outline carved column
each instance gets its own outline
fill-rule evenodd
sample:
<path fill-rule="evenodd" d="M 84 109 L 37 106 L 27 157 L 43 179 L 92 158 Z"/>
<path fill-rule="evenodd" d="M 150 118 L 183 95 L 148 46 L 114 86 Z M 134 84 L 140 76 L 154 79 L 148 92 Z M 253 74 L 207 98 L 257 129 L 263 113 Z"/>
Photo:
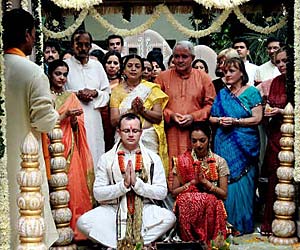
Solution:
<path fill-rule="evenodd" d="M 49 184 L 51 188 L 50 199 L 52 210 L 53 218 L 54 218 L 59 235 L 59 238 L 51 249 L 56 250 L 69 250 L 76 249 L 76 245 L 71 244 L 73 237 L 73 231 L 70 227 L 70 221 L 72 217 L 72 213 L 68 206 L 70 198 L 69 192 L 67 191 L 68 177 L 65 169 L 66 165 L 66 160 L 64 156 L 64 145 L 62 141 L 63 134 L 59 123 L 57 123 L 52 131 L 48 135 L 50 139 L 51 143 L 49 149 L 51 156 L 51 179 L 49 180 Z"/>
<path fill-rule="evenodd" d="M 44 198 L 41 193 L 41 186 L 43 181 L 41 172 L 39 168 L 39 143 L 31 132 L 26 137 L 21 146 L 21 156 L 22 160 L 21 165 L 21 169 L 18 173 L 17 177 L 17 181 L 20 187 L 21 192 L 17 199 L 17 204 L 20 209 L 20 216 L 18 220 L 18 232 L 20 240 L 20 244 L 17 250 L 47 250 L 46 246 L 43 242 L 43 237 L 45 229 L 44 219 L 42 216 L 42 211 L 44 203 Z"/>
<path fill-rule="evenodd" d="M 282 136 L 280 140 L 281 151 L 279 152 L 278 157 L 280 161 L 280 166 L 277 171 L 277 176 L 279 180 L 278 184 L 276 186 L 275 190 L 277 197 L 273 207 L 275 214 L 275 218 L 272 223 L 272 231 L 274 235 L 269 237 L 269 241 L 274 244 L 289 245 L 297 242 L 298 238 L 294 236 L 295 234 L 296 228 L 294 220 L 294 215 L 296 207 L 294 202 L 295 188 L 293 184 L 294 158 L 293 146 L 294 142 L 294 111 L 292 105 L 289 103 L 284 110 L 283 119 L 283 123 L 281 127 Z"/>

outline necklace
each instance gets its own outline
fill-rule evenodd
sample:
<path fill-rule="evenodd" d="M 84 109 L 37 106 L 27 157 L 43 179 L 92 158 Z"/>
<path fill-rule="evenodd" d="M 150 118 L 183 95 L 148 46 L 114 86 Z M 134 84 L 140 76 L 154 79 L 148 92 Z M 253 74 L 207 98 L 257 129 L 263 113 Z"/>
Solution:
<path fill-rule="evenodd" d="M 51 90 L 51 94 L 58 96 L 61 96 L 64 92 L 65 91 L 60 92 L 56 92 L 53 90 Z"/>
<path fill-rule="evenodd" d="M 238 95 L 243 88 L 245 86 L 242 86 L 236 90 L 232 91 L 231 89 L 232 94 L 237 95 Z"/>
<path fill-rule="evenodd" d="M 135 85 L 131 86 L 130 87 L 126 81 L 125 84 L 124 89 L 129 93 L 131 92 L 135 89 L 136 85 L 137 87 L 139 83 Z"/>

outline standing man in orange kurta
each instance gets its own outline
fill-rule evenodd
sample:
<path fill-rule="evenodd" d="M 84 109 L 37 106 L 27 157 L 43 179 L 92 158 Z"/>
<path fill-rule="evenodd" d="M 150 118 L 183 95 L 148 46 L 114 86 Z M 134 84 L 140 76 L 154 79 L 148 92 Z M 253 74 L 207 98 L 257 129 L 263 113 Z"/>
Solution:
<path fill-rule="evenodd" d="M 164 111 L 164 115 L 167 139 L 169 155 L 170 159 L 185 152 L 190 144 L 189 129 L 193 121 L 202 121 L 208 119 L 210 115 L 210 111 L 215 95 L 215 89 L 209 76 L 205 72 L 201 72 L 192 68 L 191 64 L 195 57 L 194 50 L 192 43 L 188 41 L 181 41 L 176 44 L 173 50 L 175 69 L 171 69 L 163 72 L 156 78 L 155 82 L 161 85 L 162 90 L 169 96 L 169 101 Z M 172 181 L 172 170 L 170 166 L 169 175 L 169 186 Z"/>

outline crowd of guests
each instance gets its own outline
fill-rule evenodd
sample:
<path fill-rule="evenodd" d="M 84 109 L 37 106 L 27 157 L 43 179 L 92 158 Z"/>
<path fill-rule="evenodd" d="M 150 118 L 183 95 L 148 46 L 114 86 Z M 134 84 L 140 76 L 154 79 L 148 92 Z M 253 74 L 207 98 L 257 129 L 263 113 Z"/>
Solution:
<path fill-rule="evenodd" d="M 74 232 L 74 241 L 80 241 L 89 238 L 111 248 L 126 249 L 140 245 L 151 247 L 151 243 L 161 237 L 177 224 L 177 233 L 183 241 L 200 241 L 208 245 L 220 235 L 226 238 L 228 225 L 233 226 L 236 236 L 254 232 L 253 216 L 256 186 L 258 177 L 268 178 L 268 190 L 261 233 L 267 235 L 271 234 L 271 223 L 274 217 L 272 207 L 275 200 L 276 170 L 279 166 L 277 155 L 280 149 L 279 143 L 283 109 L 293 94 L 287 91 L 286 68 L 289 53 L 276 38 L 269 38 L 266 44 L 271 61 L 258 67 L 248 61 L 249 46 L 244 39 L 235 39 L 231 47 L 220 52 L 217 58 L 216 75 L 220 78 L 210 79 L 207 64 L 202 58 L 195 58 L 194 48 L 191 42 L 181 41 L 176 43 L 166 66 L 161 51 L 154 49 L 144 59 L 136 54 L 122 55 L 123 37 L 111 34 L 107 40 L 108 53 L 97 49 L 91 51 L 93 41 L 90 32 L 79 30 L 72 35 L 71 42 L 72 50 L 63 55 L 55 42 L 49 41 L 44 44 L 44 70 L 50 81 L 50 97 L 53 101 L 63 133 L 63 142 L 65 146 L 66 169 L 69 178 L 68 189 L 70 193 L 69 207 L 72 212 L 71 226 Z M 19 55 L 14 49 L 18 44 L 10 45 L 5 39 L 6 68 L 9 75 L 11 55 Z"/>

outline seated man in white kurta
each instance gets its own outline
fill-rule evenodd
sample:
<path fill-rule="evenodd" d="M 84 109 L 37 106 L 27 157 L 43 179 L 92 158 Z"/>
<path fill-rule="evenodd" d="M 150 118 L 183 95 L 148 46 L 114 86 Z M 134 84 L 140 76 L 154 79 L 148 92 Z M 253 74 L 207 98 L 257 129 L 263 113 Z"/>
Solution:
<path fill-rule="evenodd" d="M 157 154 L 147 149 L 140 143 L 140 139 L 142 132 L 141 122 L 138 116 L 132 113 L 128 113 L 121 116 L 117 130 L 121 139 L 111 150 L 101 156 L 96 169 L 96 177 L 94 185 L 94 195 L 100 206 L 86 213 L 80 217 L 77 223 L 78 228 L 86 235 L 90 238 L 95 240 L 106 246 L 121 249 L 126 246 L 133 250 L 136 245 L 143 244 L 149 244 L 157 239 L 173 227 L 176 220 L 174 214 L 170 211 L 154 204 L 152 200 L 162 200 L 166 198 L 167 192 L 167 184 L 163 166 L 161 160 Z"/>

